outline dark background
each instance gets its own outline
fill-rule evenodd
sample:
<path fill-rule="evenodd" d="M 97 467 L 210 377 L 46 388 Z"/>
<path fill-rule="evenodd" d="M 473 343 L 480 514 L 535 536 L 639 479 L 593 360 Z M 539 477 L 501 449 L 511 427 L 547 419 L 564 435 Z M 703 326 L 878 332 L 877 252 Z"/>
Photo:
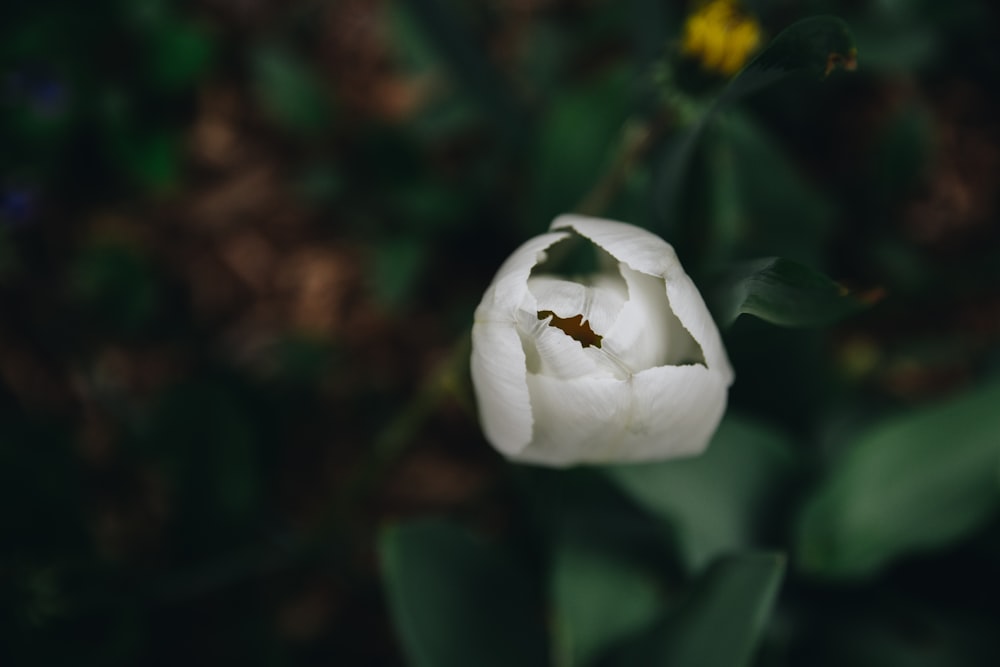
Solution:
<path fill-rule="evenodd" d="M 555 481 L 512 471 L 480 435 L 465 367 L 471 313 L 497 267 L 515 246 L 582 201 L 606 170 L 627 118 L 656 118 L 674 94 L 710 97 L 723 81 L 677 53 L 687 4 L 659 0 L 323 1 L 13 0 L 0 7 L 0 662 L 29 665 L 238 664 L 297 665 L 403 665 L 381 584 L 374 538 L 391 521 L 426 514 L 448 514 L 535 555 L 540 538 L 526 527 L 539 499 L 521 488 Z M 726 336 L 737 377 L 731 409 L 781 427 L 804 460 L 789 497 L 818 477 L 838 438 L 886 411 L 924 407 L 1000 371 L 1000 232 L 997 187 L 1000 182 L 1000 17 L 988 2 L 761 1 L 745 3 L 769 37 L 805 15 L 833 13 L 850 23 L 859 48 L 857 72 L 792 78 L 742 103 L 743 125 L 714 134 L 692 167 L 679 213 L 663 215 L 657 143 L 600 214 L 647 226 L 671 241 L 700 286 L 718 265 L 736 259 L 778 254 L 810 265 L 869 298 L 872 308 L 835 326 L 792 332 L 742 318 Z M 943 550 L 906 560 L 874 580 L 829 584 L 803 577 L 786 584 L 782 650 L 764 651 L 767 664 L 996 664 L 998 522 L 993 517 Z M 791 499 L 764 532 L 766 545 L 784 549 Z M 735 231 L 719 222 L 719 202 L 739 210 Z M 669 87 L 655 76 L 664 62 L 681 74 Z"/>

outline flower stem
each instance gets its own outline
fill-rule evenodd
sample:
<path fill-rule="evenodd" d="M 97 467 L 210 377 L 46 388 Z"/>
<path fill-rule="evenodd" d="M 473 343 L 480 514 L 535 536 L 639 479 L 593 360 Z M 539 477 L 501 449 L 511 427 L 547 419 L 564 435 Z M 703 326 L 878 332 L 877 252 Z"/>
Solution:
<path fill-rule="evenodd" d="M 659 127 L 655 127 L 653 122 L 631 118 L 625 122 L 622 131 L 622 140 L 612 163 L 595 185 L 584 197 L 575 208 L 576 212 L 586 215 L 600 215 L 608 209 L 623 186 L 627 181 L 637 163 L 641 160 L 659 133 Z"/>

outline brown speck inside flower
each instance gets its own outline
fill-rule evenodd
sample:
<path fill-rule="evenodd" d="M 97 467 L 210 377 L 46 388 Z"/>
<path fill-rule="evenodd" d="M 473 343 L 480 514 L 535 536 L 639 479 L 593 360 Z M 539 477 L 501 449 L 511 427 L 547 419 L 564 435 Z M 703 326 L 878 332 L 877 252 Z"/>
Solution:
<path fill-rule="evenodd" d="M 585 348 L 590 346 L 601 348 L 602 336 L 595 333 L 588 322 L 583 320 L 583 314 L 568 318 L 560 318 L 552 311 L 546 310 L 537 312 L 539 320 L 550 318 L 549 325 L 559 329 L 578 342 Z"/>

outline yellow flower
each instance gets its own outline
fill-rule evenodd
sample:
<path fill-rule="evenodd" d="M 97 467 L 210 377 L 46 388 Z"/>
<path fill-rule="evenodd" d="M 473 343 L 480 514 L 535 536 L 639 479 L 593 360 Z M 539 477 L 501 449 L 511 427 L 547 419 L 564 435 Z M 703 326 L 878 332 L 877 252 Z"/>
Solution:
<path fill-rule="evenodd" d="M 752 17 L 741 12 L 735 0 L 711 0 L 689 15 L 685 23 L 683 40 L 681 48 L 682 53 L 699 61 L 704 69 L 728 76 L 735 74 L 742 68 L 761 41 L 761 29 L 759 23 Z"/>

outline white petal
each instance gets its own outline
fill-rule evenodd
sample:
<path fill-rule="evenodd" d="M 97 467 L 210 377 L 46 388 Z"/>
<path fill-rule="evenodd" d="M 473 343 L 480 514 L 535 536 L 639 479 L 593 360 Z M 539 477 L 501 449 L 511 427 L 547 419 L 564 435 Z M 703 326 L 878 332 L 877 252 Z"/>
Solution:
<path fill-rule="evenodd" d="M 539 373 L 557 378 L 569 379 L 591 375 L 608 375 L 609 373 L 601 368 L 598 359 L 588 351 L 595 348 L 587 348 L 557 327 L 550 326 L 551 316 L 539 320 L 536 313 L 520 311 L 518 321 L 518 328 L 526 357 L 526 364 L 529 373 Z"/>
<path fill-rule="evenodd" d="M 655 367 L 637 374 L 633 380 L 635 407 L 635 418 L 629 430 L 635 435 L 626 458 L 632 460 L 645 460 L 695 455 L 703 451 L 714 433 L 725 411 L 731 377 L 721 372 L 699 365 Z"/>
<path fill-rule="evenodd" d="M 667 363 L 667 351 L 671 335 L 671 315 L 663 279 L 639 273 L 623 266 L 622 273 L 628 287 L 629 298 L 612 328 L 607 333 L 603 342 L 603 347 L 620 358 L 634 372 Z"/>
<path fill-rule="evenodd" d="M 543 376 L 529 375 L 528 382 L 536 417 L 535 432 L 531 444 L 512 457 L 520 461 L 560 467 L 583 463 L 600 463 L 666 459 L 700 453 L 708 443 L 724 412 L 727 399 L 727 381 L 723 376 L 700 365 L 658 367 L 644 371 L 627 380 L 590 379 L 562 380 Z"/>
<path fill-rule="evenodd" d="M 581 315 L 595 333 L 602 335 L 611 328 L 624 305 L 627 292 L 618 288 L 610 281 L 604 281 L 599 284 L 587 285 L 560 278 L 542 275 L 531 278 L 528 283 L 529 288 L 536 298 L 538 311 L 551 311 L 561 318 L 570 318 Z"/>
<path fill-rule="evenodd" d="M 584 462 L 604 460 L 601 455 L 607 448 L 607 444 L 619 439 L 630 398 L 627 383 L 621 380 L 605 378 L 581 378 L 566 380 L 540 375 L 529 375 L 528 381 L 532 404 L 537 417 L 532 443 L 511 458 L 521 461 L 560 467 Z"/>
<path fill-rule="evenodd" d="M 528 288 L 528 279 L 533 268 L 544 259 L 546 249 L 569 236 L 566 232 L 544 234 L 530 239 L 516 249 L 501 266 L 487 290 L 475 314 L 475 321 L 508 321 L 513 320 L 515 310 L 523 304 L 535 302 Z"/>
<path fill-rule="evenodd" d="M 658 236 L 638 227 L 624 223 L 576 215 L 561 215 L 551 225 L 552 230 L 571 228 L 592 241 L 620 261 L 639 272 L 664 278 L 671 307 L 680 322 L 701 347 L 706 363 L 710 369 L 719 371 L 728 383 L 732 382 L 733 372 L 722 344 L 718 330 L 700 294 L 691 279 L 684 271 L 672 247 Z"/>
<path fill-rule="evenodd" d="M 666 278 L 667 294 L 674 314 L 700 346 L 706 363 L 710 369 L 718 372 L 724 378 L 726 386 L 732 383 L 734 374 L 723 345 L 719 331 L 697 288 L 687 274 L 681 271 Z"/>
<path fill-rule="evenodd" d="M 652 233 L 639 227 L 625 223 L 572 214 L 558 216 L 549 229 L 556 230 L 571 228 L 603 249 L 618 260 L 625 263 L 633 269 L 651 275 L 664 277 L 683 271 L 672 247 L 664 240 Z"/>
<path fill-rule="evenodd" d="M 508 455 L 516 454 L 531 441 L 533 420 L 528 388 L 525 355 L 520 338 L 514 323 L 492 322 L 477 322 L 472 328 L 472 348 L 470 366 L 473 384 L 477 399 L 481 424 L 486 437 L 497 449 Z"/>

